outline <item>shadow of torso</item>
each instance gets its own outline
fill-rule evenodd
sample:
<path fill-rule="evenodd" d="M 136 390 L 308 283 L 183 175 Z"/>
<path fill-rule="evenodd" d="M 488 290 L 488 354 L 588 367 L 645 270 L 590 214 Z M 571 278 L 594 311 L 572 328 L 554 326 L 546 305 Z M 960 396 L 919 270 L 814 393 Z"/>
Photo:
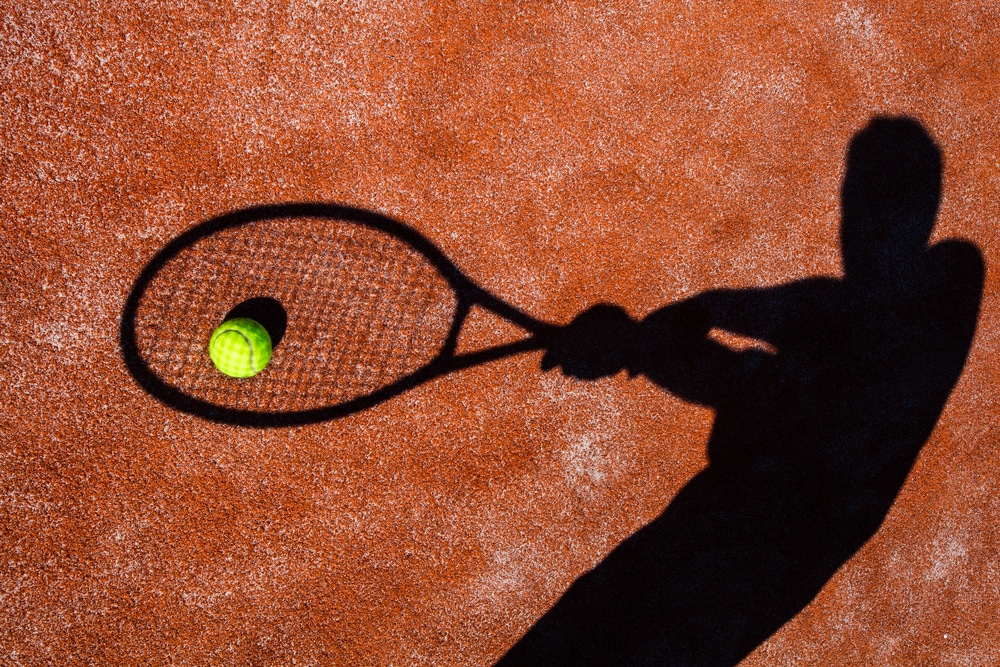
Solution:
<path fill-rule="evenodd" d="M 713 291 L 653 313 L 636 328 L 637 371 L 679 397 L 716 408 L 716 420 L 708 446 L 709 465 L 686 485 L 658 518 L 622 543 L 594 569 L 576 581 L 552 609 L 511 650 L 498 665 L 734 665 L 805 607 L 839 568 L 877 531 L 938 419 L 964 365 L 975 328 L 983 280 L 983 261 L 974 245 L 950 240 L 929 249 L 903 273 L 875 282 L 814 278 L 767 289 Z M 728 349 L 707 335 L 715 327 L 769 342 L 778 352 Z"/>

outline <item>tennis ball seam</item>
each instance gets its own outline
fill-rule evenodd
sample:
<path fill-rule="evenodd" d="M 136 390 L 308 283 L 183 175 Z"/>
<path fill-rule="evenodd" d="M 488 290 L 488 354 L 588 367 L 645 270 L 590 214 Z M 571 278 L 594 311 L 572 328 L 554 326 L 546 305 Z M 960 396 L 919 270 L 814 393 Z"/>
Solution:
<path fill-rule="evenodd" d="M 256 372 L 257 370 L 255 363 L 254 347 L 252 342 L 246 334 L 234 328 L 230 328 L 223 331 L 222 333 L 236 333 L 242 337 L 249 347 L 249 361 L 250 369 Z"/>

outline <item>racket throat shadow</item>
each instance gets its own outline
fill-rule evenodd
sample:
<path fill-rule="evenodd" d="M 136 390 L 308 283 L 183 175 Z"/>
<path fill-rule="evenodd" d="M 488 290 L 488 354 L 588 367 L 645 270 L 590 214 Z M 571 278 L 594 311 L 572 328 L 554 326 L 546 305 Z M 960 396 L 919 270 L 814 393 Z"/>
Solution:
<path fill-rule="evenodd" d="M 464 299 L 460 299 L 457 303 L 453 320 L 445 341 L 439 354 L 439 358 L 454 357 L 456 351 L 458 346 L 458 341 L 461 331 L 464 326 L 472 307 L 471 303 Z"/>
<path fill-rule="evenodd" d="M 514 318 L 492 304 L 479 304 L 474 299 L 462 298 L 456 305 L 453 322 L 437 357 L 431 366 L 441 368 L 448 372 L 522 353 L 545 348 L 549 327 L 530 320 L 531 327 L 527 328 L 520 318 Z"/>

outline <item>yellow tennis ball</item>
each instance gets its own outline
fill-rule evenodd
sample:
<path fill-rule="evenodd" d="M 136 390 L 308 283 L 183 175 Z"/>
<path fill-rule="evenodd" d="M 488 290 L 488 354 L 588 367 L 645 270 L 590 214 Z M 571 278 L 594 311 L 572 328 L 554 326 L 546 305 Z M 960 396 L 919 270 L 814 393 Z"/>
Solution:
<path fill-rule="evenodd" d="M 267 365 L 271 358 L 272 346 L 270 337 L 266 329 L 260 323 L 248 318 L 236 318 L 225 322 L 213 332 L 208 348 L 209 355 L 216 368 L 225 375 L 236 378 L 247 378 L 257 374 Z"/>

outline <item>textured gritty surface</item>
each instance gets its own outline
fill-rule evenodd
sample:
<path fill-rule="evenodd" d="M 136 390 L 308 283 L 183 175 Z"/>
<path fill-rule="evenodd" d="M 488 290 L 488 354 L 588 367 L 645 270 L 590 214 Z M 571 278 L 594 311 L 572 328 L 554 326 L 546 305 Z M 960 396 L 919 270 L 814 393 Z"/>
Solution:
<path fill-rule="evenodd" d="M 963 376 L 884 526 L 807 607 L 746 660 L 746 665 L 984 665 L 1000 663 L 999 443 L 1000 287 L 997 282 L 1000 157 L 1000 13 L 995 2 L 852 2 L 673 3 L 238 3 L 3 3 L 0 22 L 0 390 L 0 664 L 488 665 L 502 655 L 577 577 L 659 512 L 702 465 L 713 415 L 624 374 L 588 384 L 539 370 L 535 354 L 453 374 L 351 418 L 292 429 L 259 431 L 216 425 L 172 411 L 142 392 L 124 369 L 117 345 L 118 318 L 131 283 L 161 245 L 207 217 L 248 205 L 305 199 L 343 202 L 395 216 L 419 229 L 480 284 L 537 317 L 563 323 L 597 300 L 623 304 L 635 317 L 708 288 L 768 285 L 819 274 L 838 275 L 839 190 L 847 142 L 876 113 L 918 117 L 945 152 L 944 194 L 934 238 L 962 236 L 978 244 L 987 261 L 987 282 L 978 329 Z M 496 323 L 483 316 L 462 345 L 491 340 Z"/>

